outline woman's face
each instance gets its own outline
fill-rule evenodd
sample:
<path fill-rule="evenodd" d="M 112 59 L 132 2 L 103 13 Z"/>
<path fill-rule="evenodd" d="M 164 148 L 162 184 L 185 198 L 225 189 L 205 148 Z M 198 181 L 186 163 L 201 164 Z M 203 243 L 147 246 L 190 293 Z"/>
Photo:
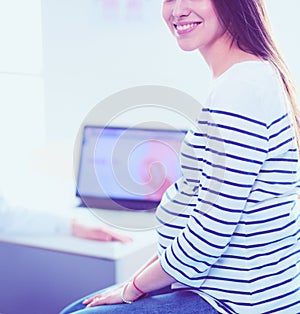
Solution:
<path fill-rule="evenodd" d="M 179 46 L 184 50 L 189 51 L 199 49 L 201 53 L 207 51 L 225 32 L 223 27 L 220 22 L 214 7 L 212 0 L 164 0 L 162 12 L 164 19 L 171 31 L 177 39 Z"/>

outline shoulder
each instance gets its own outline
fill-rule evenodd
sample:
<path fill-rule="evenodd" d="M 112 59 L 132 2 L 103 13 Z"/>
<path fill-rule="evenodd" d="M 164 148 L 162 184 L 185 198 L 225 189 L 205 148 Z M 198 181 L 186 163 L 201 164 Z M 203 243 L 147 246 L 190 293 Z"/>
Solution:
<path fill-rule="evenodd" d="M 240 63 L 233 66 L 217 79 L 214 83 L 212 91 L 207 103 L 208 107 L 236 113 L 262 122 L 267 125 L 280 116 L 286 111 L 285 98 L 285 93 L 278 75 L 274 68 L 267 62 L 256 61 L 256 62 L 249 61 Z"/>

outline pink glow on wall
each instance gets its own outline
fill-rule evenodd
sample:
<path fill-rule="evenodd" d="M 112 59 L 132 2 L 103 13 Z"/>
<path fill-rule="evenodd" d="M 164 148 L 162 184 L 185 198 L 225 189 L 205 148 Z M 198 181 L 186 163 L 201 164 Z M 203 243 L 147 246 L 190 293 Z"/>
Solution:
<path fill-rule="evenodd" d="M 120 21 L 120 19 L 129 21 L 136 20 L 141 20 L 145 16 L 146 6 L 150 3 L 149 0 L 98 0 L 100 5 L 101 12 L 102 18 L 111 18 L 113 17 Z"/>

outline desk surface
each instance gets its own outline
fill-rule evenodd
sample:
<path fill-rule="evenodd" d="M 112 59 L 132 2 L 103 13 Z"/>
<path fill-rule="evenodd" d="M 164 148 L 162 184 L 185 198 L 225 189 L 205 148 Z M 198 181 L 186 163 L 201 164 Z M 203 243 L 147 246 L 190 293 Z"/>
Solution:
<path fill-rule="evenodd" d="M 18 235 L 0 236 L 0 241 L 18 244 L 40 248 L 93 257 L 117 260 L 130 255 L 147 247 L 151 247 L 155 250 L 156 237 L 154 213 L 143 213 L 121 212 L 102 210 L 96 210 L 97 216 L 96 216 L 86 209 L 74 209 L 74 217 L 86 225 L 96 226 L 100 226 L 107 222 L 121 228 L 116 232 L 128 234 L 133 241 L 128 243 L 112 242 L 104 242 L 94 241 L 62 235 L 48 236 L 24 236 Z"/>

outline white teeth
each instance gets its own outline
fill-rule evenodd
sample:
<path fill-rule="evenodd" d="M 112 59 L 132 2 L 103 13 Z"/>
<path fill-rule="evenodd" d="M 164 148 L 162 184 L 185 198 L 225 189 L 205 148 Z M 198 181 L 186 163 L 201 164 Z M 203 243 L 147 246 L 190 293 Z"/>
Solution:
<path fill-rule="evenodd" d="M 199 24 L 195 23 L 189 23 L 191 24 L 177 25 L 176 24 L 176 28 L 180 31 L 181 31 L 193 28 L 197 26 Z"/>

